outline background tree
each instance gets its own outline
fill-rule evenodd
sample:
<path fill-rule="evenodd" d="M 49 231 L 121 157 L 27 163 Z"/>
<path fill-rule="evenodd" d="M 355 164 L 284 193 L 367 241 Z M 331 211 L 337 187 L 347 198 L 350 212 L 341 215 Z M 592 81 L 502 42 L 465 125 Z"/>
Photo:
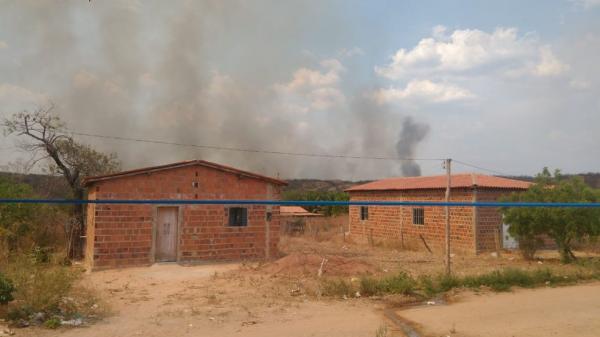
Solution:
<path fill-rule="evenodd" d="M 64 131 L 65 125 L 54 112 L 54 104 L 46 107 L 40 107 L 31 112 L 25 111 L 17 113 L 3 121 L 5 135 L 15 134 L 25 140 L 18 145 L 21 149 L 32 154 L 32 166 L 38 163 L 44 163 L 49 173 L 62 175 L 71 189 L 72 197 L 79 200 L 85 198 L 85 189 L 82 183 L 84 177 L 114 172 L 120 169 L 120 163 L 114 154 L 106 154 L 96 151 L 88 145 L 77 142 Z M 82 254 L 82 247 L 81 236 L 83 232 L 84 216 L 84 205 L 74 205 L 71 220 L 65 225 L 66 229 L 68 246 L 68 255 L 72 258 L 80 258 Z"/>
<path fill-rule="evenodd" d="M 24 251 L 30 252 L 34 249 L 51 249 L 64 243 L 63 238 L 64 234 L 60 226 L 67 218 L 64 206 L 37 204 L 2 203 L 0 207 L 0 263 L 8 258 L 11 253 Z M 18 182 L 10 178 L 0 176 L 0 198 L 12 199 L 33 198 L 38 197 L 30 185 Z"/>
<path fill-rule="evenodd" d="M 547 235 L 555 241 L 563 262 L 569 262 L 575 259 L 572 248 L 574 243 L 585 238 L 592 238 L 600 235 L 600 209 L 594 208 L 506 208 L 502 210 L 506 223 L 510 224 L 509 232 L 527 245 L 523 249 L 532 249 L 528 245 L 536 245 L 540 235 Z M 558 170 L 552 175 L 548 169 L 544 168 L 543 172 L 537 175 L 534 185 L 524 192 L 511 195 L 505 200 L 516 202 L 581 203 L 600 202 L 600 192 L 589 187 L 579 177 L 563 178 Z"/>
<path fill-rule="evenodd" d="M 19 204 L 0 204 L 0 246 L 2 253 L 14 250 L 19 246 L 19 239 L 27 233 L 31 231 L 31 221 L 33 218 L 35 205 Z M 29 198 L 33 196 L 33 191 L 29 185 L 16 183 L 4 178 L 0 178 L 0 198 L 14 199 L 23 198 Z"/>
<path fill-rule="evenodd" d="M 328 191 L 299 191 L 288 191 L 283 193 L 283 199 L 286 200 L 311 201 L 349 201 L 349 196 L 346 192 Z M 311 212 L 317 212 L 326 216 L 334 216 L 342 214 L 347 214 L 348 210 L 348 206 L 306 206 L 304 208 Z"/>

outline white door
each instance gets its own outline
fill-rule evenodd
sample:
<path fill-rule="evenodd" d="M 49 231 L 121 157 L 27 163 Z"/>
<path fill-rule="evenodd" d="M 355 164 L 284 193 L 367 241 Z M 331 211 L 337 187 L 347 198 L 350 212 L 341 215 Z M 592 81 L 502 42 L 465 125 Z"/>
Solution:
<path fill-rule="evenodd" d="M 505 249 L 518 249 L 519 245 L 518 246 L 518 241 L 514 237 L 510 235 L 509 230 L 510 225 L 506 224 L 502 224 L 503 245 L 504 250 Z"/>

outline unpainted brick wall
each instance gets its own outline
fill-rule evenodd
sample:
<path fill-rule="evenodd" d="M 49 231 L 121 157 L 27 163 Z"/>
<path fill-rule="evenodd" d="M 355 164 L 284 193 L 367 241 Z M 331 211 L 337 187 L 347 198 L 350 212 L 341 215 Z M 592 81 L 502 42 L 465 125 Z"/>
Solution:
<path fill-rule="evenodd" d="M 367 238 L 372 232 L 373 238 L 396 241 L 405 247 L 415 249 L 425 249 L 422 238 L 432 250 L 439 252 L 443 251 L 445 244 L 445 208 L 440 206 L 423 207 L 425 211 L 425 225 L 419 225 L 413 224 L 413 206 L 369 206 L 369 219 L 364 221 L 360 220 L 360 206 L 351 206 L 349 213 L 349 224 L 351 234 Z M 495 239 L 494 230 L 499 229 L 503 219 L 496 208 L 450 207 L 450 213 L 451 233 L 450 237 L 452 250 L 457 252 L 472 253 L 495 249 Z M 350 193 L 352 201 L 445 201 L 445 189 L 432 189 L 430 190 L 378 191 L 358 191 Z M 470 202 L 474 201 L 473 189 L 469 188 L 453 189 L 451 193 L 451 201 L 458 202 Z M 477 190 L 477 200 L 482 201 L 495 201 L 502 195 L 513 192 L 504 190 L 484 190 Z M 477 248 L 475 237 L 477 232 Z M 476 211 L 478 216 L 473 217 Z"/>
<path fill-rule="evenodd" d="M 178 244 L 178 262 L 217 260 L 255 259 L 265 257 L 266 247 L 265 231 L 267 209 L 273 213 L 270 223 L 270 256 L 278 255 L 277 249 L 279 238 L 279 207 L 247 205 L 248 211 L 248 227 L 228 227 L 228 205 L 180 205 Z M 280 187 L 265 181 L 201 166 L 178 168 L 96 182 L 90 186 L 88 195 L 89 199 L 124 199 L 128 200 L 153 199 L 252 199 L 257 200 L 280 199 Z M 86 262 L 92 269 L 147 265 L 153 263 L 153 229 L 158 205 L 132 205 L 106 204 L 100 205 L 88 204 Z"/>

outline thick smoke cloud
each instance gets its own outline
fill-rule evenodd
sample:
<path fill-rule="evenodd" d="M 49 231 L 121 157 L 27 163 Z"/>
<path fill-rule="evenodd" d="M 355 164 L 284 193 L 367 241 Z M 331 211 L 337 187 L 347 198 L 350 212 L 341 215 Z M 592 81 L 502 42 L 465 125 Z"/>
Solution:
<path fill-rule="evenodd" d="M 416 122 L 411 117 L 407 117 L 402 124 L 402 128 L 396 146 L 396 150 L 399 157 L 411 159 L 416 157 L 417 151 L 417 146 L 427 135 L 430 129 L 428 125 Z M 421 176 L 421 171 L 420 166 L 413 160 L 406 160 L 401 163 L 402 176 Z"/>
<path fill-rule="evenodd" d="M 351 96 L 343 93 L 341 81 L 348 74 L 338 60 L 316 61 L 307 59 L 297 45 L 308 29 L 316 29 L 326 39 L 346 32 L 322 29 L 311 21 L 316 7 L 300 2 L 295 4 L 276 1 L 253 2 L 212 0 L 208 1 L 148 2 L 85 2 L 23 1 L 17 6 L 4 1 L 0 6 L 0 27 L 20 38 L 8 42 L 20 61 L 19 66 L 9 69 L 14 84 L 42 92 L 54 102 L 62 117 L 73 130 L 113 136 L 167 140 L 172 142 L 288 152 L 394 156 L 395 149 L 401 157 L 416 155 L 417 145 L 427 135 L 428 127 L 408 119 L 401 113 L 376 104 L 361 92 Z M 364 179 L 400 174 L 399 163 L 392 161 L 369 161 L 285 156 L 128 142 L 107 139 L 81 138 L 102 150 L 116 152 L 128 168 L 199 158 L 285 178 L 311 177 L 316 178 Z M 307 74 L 313 90 L 295 91 L 301 74 Z M 409 175 L 420 173 L 415 163 L 403 163 L 401 173 Z M 301 111 L 297 107 L 303 104 L 316 111 Z M 324 73 L 320 82 L 311 71 Z M 308 69 L 294 77 L 295 71 L 300 68 Z M 400 124 L 403 128 L 394 150 Z M 327 22 L 328 27 L 336 26 L 335 22 Z"/>

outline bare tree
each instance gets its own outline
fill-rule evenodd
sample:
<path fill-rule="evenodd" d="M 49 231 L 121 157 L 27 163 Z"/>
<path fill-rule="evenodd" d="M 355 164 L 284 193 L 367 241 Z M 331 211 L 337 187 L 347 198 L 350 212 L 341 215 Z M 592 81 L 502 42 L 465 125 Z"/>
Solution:
<path fill-rule="evenodd" d="M 25 139 L 17 146 L 32 155 L 31 166 L 41 163 L 46 164 L 45 168 L 52 174 L 63 176 L 69 185 L 74 199 L 81 200 L 85 198 L 85 189 L 82 183 L 84 177 L 114 172 L 120 170 L 120 163 L 114 153 L 106 154 L 97 151 L 88 145 L 77 142 L 64 131 L 65 125 L 54 112 L 54 104 L 43 107 L 39 107 L 33 111 L 24 111 L 14 114 L 2 122 L 5 135 L 15 134 Z M 69 258 L 80 258 L 82 254 L 82 243 L 81 239 L 84 223 L 84 206 L 76 203 L 73 207 L 73 214 L 71 222 L 65 225 L 65 232 L 67 236 Z"/>

